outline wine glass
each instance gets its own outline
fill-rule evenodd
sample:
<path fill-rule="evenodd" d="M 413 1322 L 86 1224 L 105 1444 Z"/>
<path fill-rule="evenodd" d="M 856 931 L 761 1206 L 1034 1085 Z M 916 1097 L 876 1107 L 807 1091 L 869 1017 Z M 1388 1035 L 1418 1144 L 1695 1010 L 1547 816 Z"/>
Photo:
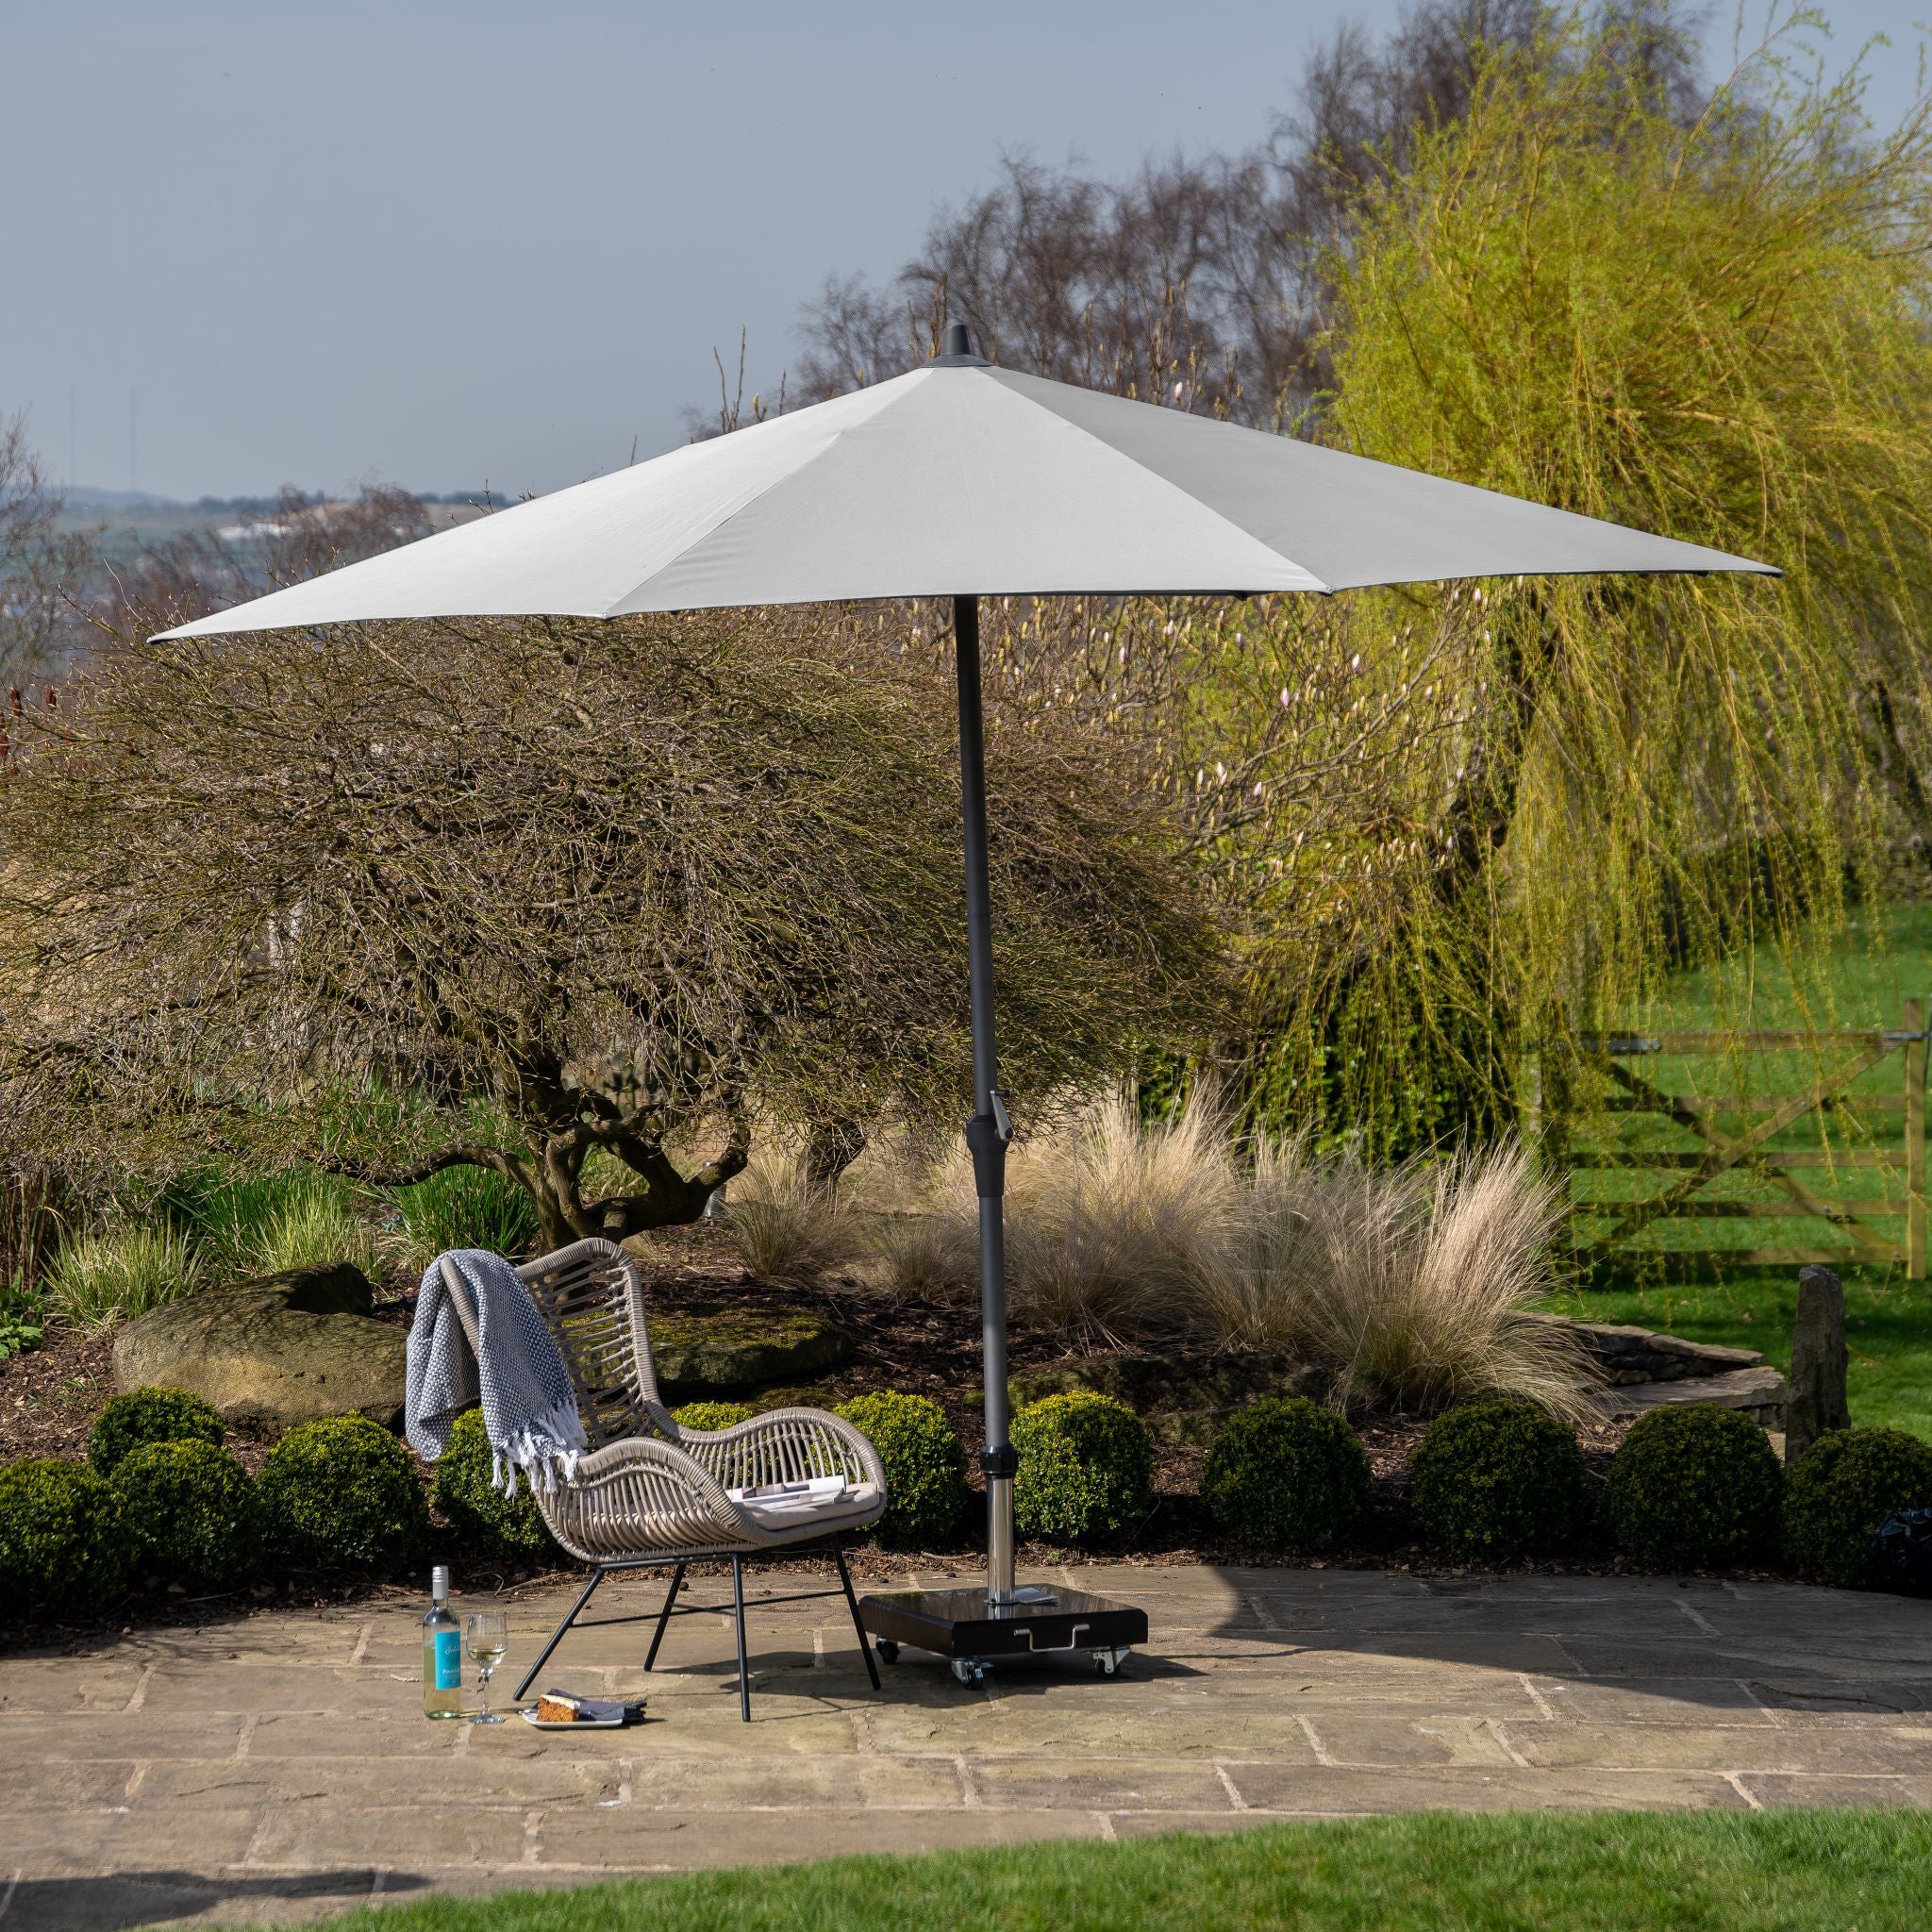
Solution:
<path fill-rule="evenodd" d="M 477 1610 L 470 1613 L 465 1620 L 465 1639 L 469 1656 L 477 1665 L 481 1708 L 471 1715 L 470 1722 L 481 1724 L 502 1724 L 505 1720 L 502 1714 L 491 1711 L 489 1700 L 489 1684 L 494 1670 L 506 1655 L 508 1642 L 507 1615 L 503 1610 Z"/>

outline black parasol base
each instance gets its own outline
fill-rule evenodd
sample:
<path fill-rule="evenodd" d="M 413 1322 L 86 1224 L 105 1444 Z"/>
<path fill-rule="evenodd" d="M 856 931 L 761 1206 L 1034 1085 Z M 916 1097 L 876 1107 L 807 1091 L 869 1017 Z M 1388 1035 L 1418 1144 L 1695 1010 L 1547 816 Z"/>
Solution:
<path fill-rule="evenodd" d="M 1033 1587 L 1015 1591 L 1015 1601 L 994 1607 L 983 1587 L 942 1591 L 918 1591 L 867 1595 L 858 1600 L 859 1618 L 883 1660 L 894 1663 L 902 1644 L 932 1652 L 948 1660 L 956 1678 L 976 1685 L 995 1664 L 1026 1658 L 1082 1664 L 1112 1677 L 1130 1647 L 1147 1642 L 1149 1623 L 1143 1609 L 1071 1589 Z"/>

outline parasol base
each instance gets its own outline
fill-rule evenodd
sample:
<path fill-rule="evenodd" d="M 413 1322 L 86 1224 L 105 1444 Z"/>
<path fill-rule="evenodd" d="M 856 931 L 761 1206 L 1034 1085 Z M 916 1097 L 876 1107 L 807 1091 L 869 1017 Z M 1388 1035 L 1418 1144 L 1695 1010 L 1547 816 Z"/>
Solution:
<path fill-rule="evenodd" d="M 870 1594 L 858 1600 L 859 1618 L 884 1661 L 895 1662 L 901 1644 L 923 1649 L 947 1659 L 960 1681 L 977 1684 L 995 1664 L 1024 1658 L 1082 1663 L 1111 1677 L 1130 1647 L 1147 1642 L 1149 1622 L 1143 1609 L 1074 1590 L 1032 1588 L 1017 1592 L 1016 1602 L 991 1607 L 984 1587 Z"/>

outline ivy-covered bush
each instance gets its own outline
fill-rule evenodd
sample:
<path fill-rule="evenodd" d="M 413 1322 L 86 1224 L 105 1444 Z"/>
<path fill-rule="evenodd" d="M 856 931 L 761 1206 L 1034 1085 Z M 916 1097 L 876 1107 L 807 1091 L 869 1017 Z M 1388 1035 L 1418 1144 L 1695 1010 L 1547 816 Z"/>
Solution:
<path fill-rule="evenodd" d="M 1638 1420 L 1613 1458 L 1606 1499 L 1611 1531 L 1622 1547 L 1646 1567 L 1668 1570 L 1710 1568 L 1761 1558 L 1775 1546 L 1783 1473 L 1762 1429 L 1740 1411 L 1701 1404 L 1655 1410 Z"/>
<path fill-rule="evenodd" d="M 731 1402 L 698 1401 L 686 1404 L 672 1411 L 673 1418 L 681 1429 L 701 1433 L 718 1433 L 750 1419 L 754 1411 L 747 1406 Z"/>
<path fill-rule="evenodd" d="M 300 1562 L 389 1571 L 412 1557 L 421 1550 L 428 1530 L 427 1509 L 409 1455 L 390 1432 L 361 1415 L 352 1415 L 309 1422 L 290 1429 L 268 1454 L 258 1484 L 269 1545 Z"/>
<path fill-rule="evenodd" d="M 452 1426 L 444 1452 L 435 1464 L 433 1499 L 463 1543 L 480 1553 L 502 1556 L 547 1556 L 558 1550 L 526 1480 L 519 1474 L 515 1496 L 507 1496 L 491 1482 L 494 1459 L 480 1408 L 460 1413 Z"/>
<path fill-rule="evenodd" d="M 127 1553 L 121 1499 L 112 1485 L 86 1465 L 57 1458 L 27 1458 L 0 1468 L 0 1619 L 18 1619 L 37 1610 L 57 1616 L 89 1614 L 119 1598 L 125 1585 Z"/>
<path fill-rule="evenodd" d="M 925 1397 L 892 1391 L 861 1395 L 839 1407 L 835 1412 L 858 1429 L 876 1448 L 886 1472 L 889 1507 L 877 1528 L 882 1541 L 916 1546 L 941 1539 L 957 1524 L 965 1506 L 967 1494 L 965 1452 L 940 1405 Z"/>
<path fill-rule="evenodd" d="M 182 1391 L 164 1387 L 146 1387 L 111 1397 L 103 1408 L 89 1438 L 88 1459 L 96 1473 L 108 1476 L 130 1452 L 152 1443 L 196 1441 L 220 1448 L 225 1441 L 225 1428 L 217 1410 L 203 1399 Z"/>
<path fill-rule="evenodd" d="M 1371 1473 L 1365 1451 L 1345 1420 L 1303 1397 L 1260 1399 L 1233 1414 L 1218 1433 L 1205 1460 L 1202 1497 L 1215 1522 L 1244 1543 L 1300 1555 L 1332 1547 L 1360 1516 L 1370 1495 Z"/>
<path fill-rule="evenodd" d="M 1507 1559 L 1561 1546 L 1583 1526 L 1589 1505 L 1588 1478 L 1582 1454 L 1572 1432 L 1527 1403 L 1493 1399 L 1451 1410 L 1433 1423 L 1411 1458 L 1411 1506 L 1422 1528 L 1461 1555 L 1472 1558 Z"/>
<path fill-rule="evenodd" d="M 1897 1510 L 1932 1506 L 1932 1445 L 1908 1433 L 1893 1428 L 1857 1428 L 1827 1432 L 1808 1447 L 1787 1474 L 1782 1524 L 1785 1553 L 1793 1565 L 1844 1587 L 1873 1582 L 1867 1548 L 1878 1524 Z"/>
<path fill-rule="evenodd" d="M 1077 1391 L 1043 1398 L 1018 1410 L 1010 1432 L 1018 1458 L 1015 1496 L 1015 1524 L 1022 1535 L 1075 1541 L 1122 1534 L 1145 1517 L 1151 1498 L 1152 1457 L 1146 1430 L 1135 1412 L 1117 1400 L 1093 1391 Z"/>
<path fill-rule="evenodd" d="M 261 1554 L 261 1510 L 254 1485 L 233 1453 L 200 1439 L 148 1442 L 121 1458 L 110 1480 L 121 1498 L 134 1573 L 195 1591 L 226 1589 L 250 1579 L 258 1569 Z"/>

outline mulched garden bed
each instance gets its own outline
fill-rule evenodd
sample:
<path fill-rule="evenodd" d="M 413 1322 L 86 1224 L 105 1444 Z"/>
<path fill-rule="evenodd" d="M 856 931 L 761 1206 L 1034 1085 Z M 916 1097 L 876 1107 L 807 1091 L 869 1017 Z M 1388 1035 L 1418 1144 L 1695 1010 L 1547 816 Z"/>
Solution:
<path fill-rule="evenodd" d="M 940 1404 L 971 1451 L 981 1440 L 979 1325 L 976 1307 L 895 1302 L 851 1277 L 808 1288 L 758 1281 L 740 1266 L 718 1230 L 701 1225 L 653 1239 L 644 1261 L 653 1306 L 664 1310 L 824 1311 L 853 1336 L 853 1357 L 800 1389 L 756 1393 L 826 1406 L 884 1386 L 928 1396 Z M 1198 1499 L 1204 1450 L 1158 1441 L 1154 1445 L 1155 1507 L 1131 1538 L 1078 1550 L 1037 1543 L 1022 1546 L 1021 1567 L 1038 1571 L 1070 1563 L 1190 1564 L 1393 1570 L 1439 1579 L 1469 1574 L 1471 1567 L 1416 1540 L 1406 1505 L 1408 1457 L 1427 1424 L 1404 1416 L 1372 1412 L 1352 1417 L 1375 1475 L 1372 1507 L 1348 1545 L 1322 1558 L 1296 1559 L 1231 1543 L 1208 1518 Z M 33 1455 L 81 1457 L 89 1430 L 113 1389 L 108 1335 L 55 1330 L 42 1348 L 0 1362 L 0 1461 Z M 90 1629 L 96 1641 L 104 1627 L 202 1623 L 274 1607 L 415 1601 L 423 1592 L 355 1574 L 302 1573 L 197 1603 L 157 1594 L 132 1599 Z M 862 1589 L 918 1571 L 924 1575 L 974 1573 L 983 1565 L 984 1507 L 978 1471 L 971 1467 L 973 1495 L 966 1519 L 941 1548 L 914 1552 L 858 1547 L 849 1555 L 855 1580 Z M 465 1556 L 439 1518 L 430 1560 L 449 1560 L 460 1590 L 522 1590 L 577 1574 Z M 1561 1557 L 1486 1567 L 1486 1574 L 1611 1574 L 1630 1572 L 1628 1560 L 1593 1535 Z M 1059 1339 L 1016 1327 L 1009 1342 L 1015 1373 L 1047 1369 L 1078 1357 Z M 1588 1428 L 1580 1437 L 1592 1479 L 1600 1485 L 1627 1423 Z M 384 1283 L 375 1313 L 406 1325 L 413 1314 L 414 1283 Z M 237 1432 L 230 1444 L 253 1474 L 270 1442 Z M 30 1641 L 59 1641 L 62 1633 L 44 1625 Z M 1780 1572 L 1731 1572 L 1729 1575 L 1776 1576 Z"/>

